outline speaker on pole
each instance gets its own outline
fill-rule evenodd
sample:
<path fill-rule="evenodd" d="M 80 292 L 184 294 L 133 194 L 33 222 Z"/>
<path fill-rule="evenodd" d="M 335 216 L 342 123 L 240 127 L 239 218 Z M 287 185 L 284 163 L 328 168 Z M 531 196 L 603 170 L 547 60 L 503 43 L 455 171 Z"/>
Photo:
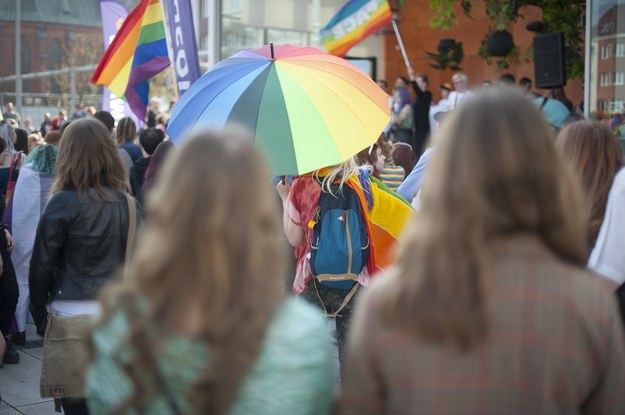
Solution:
<path fill-rule="evenodd" d="M 544 89 L 561 87 L 566 84 L 566 75 L 564 35 L 559 33 L 546 33 L 535 36 L 533 40 L 534 56 L 535 83 L 536 87 Z"/>

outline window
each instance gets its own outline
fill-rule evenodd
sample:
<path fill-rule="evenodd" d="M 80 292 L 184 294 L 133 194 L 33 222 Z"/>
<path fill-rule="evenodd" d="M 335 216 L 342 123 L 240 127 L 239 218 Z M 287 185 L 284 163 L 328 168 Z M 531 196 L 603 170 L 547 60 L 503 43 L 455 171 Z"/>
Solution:
<path fill-rule="evenodd" d="M 610 83 L 610 74 L 608 73 L 603 73 L 601 74 L 600 75 L 600 86 L 608 86 Z"/>
<path fill-rule="evenodd" d="M 614 85 L 620 86 L 625 85 L 625 73 L 623 72 L 614 72 Z"/>
<path fill-rule="evenodd" d="M 611 102 L 610 111 L 614 113 L 615 112 L 621 112 L 624 110 L 624 106 L 625 102 L 623 99 L 616 99 Z"/>
<path fill-rule="evenodd" d="M 617 43 L 615 46 L 615 55 L 618 59 L 619 58 L 625 57 L 625 43 Z"/>
<path fill-rule="evenodd" d="M 604 60 L 609 58 L 610 54 L 610 50 L 611 46 L 610 44 L 605 44 L 607 45 L 602 45 L 600 51 L 601 49 L 601 59 Z"/>

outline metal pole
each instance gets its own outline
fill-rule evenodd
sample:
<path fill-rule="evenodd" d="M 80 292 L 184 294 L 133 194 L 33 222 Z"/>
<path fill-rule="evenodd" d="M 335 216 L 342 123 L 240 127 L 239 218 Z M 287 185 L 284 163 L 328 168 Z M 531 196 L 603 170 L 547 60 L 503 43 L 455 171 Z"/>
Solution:
<path fill-rule="evenodd" d="M 71 96 L 70 97 L 71 109 L 69 109 L 69 113 L 72 114 L 75 109 L 76 103 L 76 73 L 74 69 L 72 68 L 70 72 L 70 92 Z"/>
<path fill-rule="evenodd" d="M 399 44 L 405 63 L 406 66 L 409 74 L 412 76 L 413 72 L 413 70 L 411 66 L 405 49 L 402 40 L 398 27 L 396 23 L 395 19 L 392 20 L 392 25 Z"/>
<path fill-rule="evenodd" d="M 312 21 L 312 26 L 311 45 L 315 47 L 320 47 L 321 43 L 320 39 L 321 19 L 321 4 L 320 0 L 312 0 L 312 15 L 311 13 Z"/>
<path fill-rule="evenodd" d="M 591 29 L 592 21 L 592 1 L 587 1 L 586 4 L 585 38 L 585 65 L 584 88 L 584 117 L 589 119 L 591 106 L 598 104 L 595 102 L 591 104 L 591 88 L 593 87 L 597 88 L 598 84 L 598 73 L 591 73 L 592 69 L 591 68 L 591 37 L 592 33 Z M 591 80 L 596 80 L 593 86 L 591 84 Z"/>
<path fill-rule="evenodd" d="M 22 116 L 22 92 L 21 65 L 21 0 L 15 0 L 15 65 L 16 79 L 15 83 L 16 87 L 16 111 Z"/>

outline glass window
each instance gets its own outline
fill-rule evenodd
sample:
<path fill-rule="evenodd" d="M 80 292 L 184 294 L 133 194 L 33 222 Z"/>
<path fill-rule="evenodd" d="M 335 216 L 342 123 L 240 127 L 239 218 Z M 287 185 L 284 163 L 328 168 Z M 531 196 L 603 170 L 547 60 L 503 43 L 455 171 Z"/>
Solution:
<path fill-rule="evenodd" d="M 600 76 L 600 86 L 605 86 L 609 85 L 609 74 L 607 73 L 602 73 Z"/>
<path fill-rule="evenodd" d="M 602 45 L 601 48 L 601 59 L 604 60 L 609 58 L 609 45 Z"/>
<path fill-rule="evenodd" d="M 614 73 L 614 85 L 619 86 L 625 85 L 625 73 L 620 71 L 618 71 Z"/>
<path fill-rule="evenodd" d="M 619 58 L 625 57 L 625 43 L 617 43 L 615 47 L 615 55 L 618 59 Z"/>

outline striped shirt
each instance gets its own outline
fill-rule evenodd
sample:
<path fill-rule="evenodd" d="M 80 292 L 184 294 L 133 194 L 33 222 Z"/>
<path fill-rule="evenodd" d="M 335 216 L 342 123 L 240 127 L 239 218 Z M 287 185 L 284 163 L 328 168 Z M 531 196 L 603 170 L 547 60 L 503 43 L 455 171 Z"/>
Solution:
<path fill-rule="evenodd" d="M 385 164 L 383 169 L 379 173 L 381 181 L 392 191 L 396 191 L 403 181 L 405 177 L 404 169 L 400 166 Z"/>

